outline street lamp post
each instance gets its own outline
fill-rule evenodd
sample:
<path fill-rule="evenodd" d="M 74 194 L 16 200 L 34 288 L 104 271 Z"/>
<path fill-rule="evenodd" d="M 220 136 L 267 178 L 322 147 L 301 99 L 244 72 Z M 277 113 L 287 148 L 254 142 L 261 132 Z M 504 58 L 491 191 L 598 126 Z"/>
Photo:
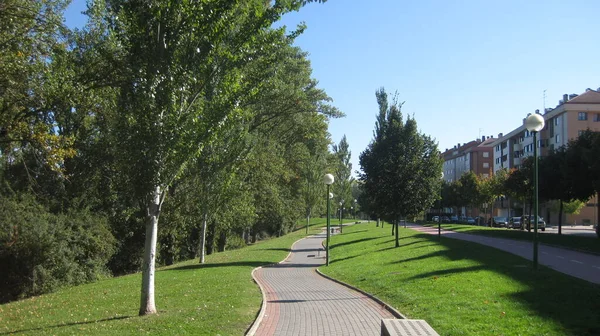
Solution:
<path fill-rule="evenodd" d="M 339 230 L 340 228 L 340 233 L 342 233 L 342 227 L 343 217 L 343 213 L 344 207 L 343 209 L 344 200 L 342 199 L 340 203 L 340 223 Z"/>
<path fill-rule="evenodd" d="M 443 191 L 443 182 L 444 174 L 445 173 L 441 172 L 442 186 L 441 184 L 440 195 L 440 209 L 443 209 L 442 201 Z M 440 215 L 438 217 L 438 237 L 441 237 L 441 225 L 442 215 L 442 211 L 440 211 Z"/>
<path fill-rule="evenodd" d="M 325 174 L 323 178 L 323 182 L 327 185 L 327 223 L 326 246 L 326 266 L 330 265 L 329 264 L 329 256 L 330 234 L 330 198 L 331 200 L 330 185 L 335 182 L 334 181 L 334 176 L 331 174 Z"/>
<path fill-rule="evenodd" d="M 354 219 L 356 219 L 357 205 L 357 199 L 354 199 Z"/>
<path fill-rule="evenodd" d="M 534 225 L 533 248 L 533 265 L 534 269 L 538 268 L 538 218 L 539 213 L 538 194 L 538 163 L 537 146 L 538 148 L 537 139 L 537 133 L 542 130 L 545 124 L 544 118 L 539 114 L 535 113 L 528 116 L 525 121 L 525 125 L 528 131 L 533 132 L 533 140 L 534 172 Z"/>

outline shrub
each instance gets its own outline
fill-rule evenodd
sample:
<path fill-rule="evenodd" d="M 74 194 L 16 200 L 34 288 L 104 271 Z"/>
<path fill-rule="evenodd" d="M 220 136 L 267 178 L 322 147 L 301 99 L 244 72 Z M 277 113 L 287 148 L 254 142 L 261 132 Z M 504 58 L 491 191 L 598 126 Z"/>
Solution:
<path fill-rule="evenodd" d="M 76 210 L 61 214 L 52 214 L 29 194 L 12 197 L 0 197 L 0 267 L 3 275 L 0 279 L 0 303 L 28 296 L 37 295 L 55 290 L 63 286 L 75 285 L 96 280 L 108 275 L 106 265 L 115 250 L 115 241 L 104 218 L 84 210 Z"/>

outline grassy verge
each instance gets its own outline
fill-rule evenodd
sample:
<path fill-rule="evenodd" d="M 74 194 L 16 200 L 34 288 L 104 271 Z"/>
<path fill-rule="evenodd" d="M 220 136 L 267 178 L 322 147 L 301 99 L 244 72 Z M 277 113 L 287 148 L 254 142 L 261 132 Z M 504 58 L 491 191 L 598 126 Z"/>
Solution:
<path fill-rule="evenodd" d="M 137 274 L 109 279 L 90 284 L 65 289 L 54 293 L 7 304 L 0 305 L 0 334 L 61 335 L 112 335 L 149 333 L 161 335 L 242 335 L 253 322 L 260 307 L 262 297 L 259 289 L 251 277 L 251 270 L 256 267 L 281 261 L 286 257 L 293 242 L 304 236 L 305 231 L 303 227 L 290 234 L 280 238 L 264 241 L 242 249 L 214 254 L 207 257 L 207 263 L 201 266 L 196 259 L 159 269 L 156 273 L 156 303 L 160 314 L 146 317 L 138 317 L 141 275 Z M 318 218 L 311 221 L 310 234 L 319 233 L 326 220 Z"/>
<path fill-rule="evenodd" d="M 545 267 L 533 272 L 530 262 L 517 256 L 478 244 L 425 234 L 408 229 L 400 229 L 401 247 L 396 248 L 388 226 L 384 229 L 378 228 L 373 223 L 353 226 L 346 230 L 347 234 L 333 236 L 331 266 L 319 268 L 325 273 L 374 294 L 395 307 L 410 318 L 425 319 L 442 335 L 600 335 L 600 286 L 559 273 Z"/>
<path fill-rule="evenodd" d="M 595 254 L 600 254 L 600 240 L 596 236 L 591 237 L 571 235 L 560 235 L 552 233 L 543 233 L 539 232 L 538 236 L 541 243 L 572 249 Z M 460 224 L 442 224 L 442 228 L 446 230 L 450 230 L 458 232 L 501 238 L 531 241 L 533 233 L 525 230 L 514 230 L 503 228 L 493 228 Z M 422 224 L 424 225 L 437 227 L 437 224 Z"/>

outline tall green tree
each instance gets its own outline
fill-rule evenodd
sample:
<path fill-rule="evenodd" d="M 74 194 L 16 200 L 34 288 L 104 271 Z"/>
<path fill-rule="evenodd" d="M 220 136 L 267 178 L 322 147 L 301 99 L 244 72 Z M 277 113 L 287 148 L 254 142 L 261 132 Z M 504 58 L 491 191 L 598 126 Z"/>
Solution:
<path fill-rule="evenodd" d="M 470 207 L 471 208 L 476 205 L 478 201 L 481 197 L 481 193 L 480 186 L 477 176 L 473 171 L 469 171 L 461 176 L 459 179 L 459 197 L 461 205 Z"/>
<path fill-rule="evenodd" d="M 441 182 L 440 177 L 443 162 L 436 144 L 429 136 L 419 133 L 415 119 L 409 117 L 404 122 L 401 111 L 401 105 L 395 97 L 390 105 L 388 101 L 387 94 L 383 88 L 375 92 L 381 110 L 377 119 L 374 139 L 366 150 L 361 153 L 360 161 L 363 172 L 360 177 L 365 186 L 366 192 L 372 193 L 378 209 L 384 219 L 396 224 L 396 247 L 399 246 L 397 223 L 402 218 L 415 216 L 431 206 L 438 197 Z"/>
<path fill-rule="evenodd" d="M 578 138 L 569 142 L 566 152 L 566 158 L 568 167 L 569 177 L 572 181 L 572 188 L 573 196 L 577 199 L 586 201 L 594 195 L 600 193 L 600 178 L 598 173 L 600 170 L 600 133 L 592 131 L 588 129 L 581 134 Z M 600 202 L 597 202 L 598 212 L 600 211 Z M 600 212 L 596 221 L 600 223 Z"/>
<path fill-rule="evenodd" d="M 277 1 L 273 4 L 258 0 L 239 2 L 230 1 L 188 2 L 98 0 L 91 12 L 99 15 L 92 19 L 105 24 L 107 34 L 120 49 L 114 66 L 119 70 L 118 116 L 113 128 L 120 140 L 117 144 L 117 160 L 146 219 L 146 235 L 144 259 L 142 267 L 142 283 L 140 315 L 156 313 L 154 294 L 154 277 L 158 221 L 168 188 L 181 174 L 190 161 L 201 154 L 203 147 L 218 138 L 222 129 L 232 127 L 250 111 L 241 108 L 257 94 L 256 87 L 261 79 L 244 73 L 244 68 L 254 61 L 263 59 L 288 41 L 281 38 L 285 30 L 270 28 L 284 13 L 299 9 L 302 3 L 297 1 Z"/>
<path fill-rule="evenodd" d="M 338 144 L 334 144 L 332 147 L 333 152 L 332 161 L 333 169 L 335 173 L 334 194 L 335 203 L 340 205 L 341 209 L 345 208 L 349 209 L 353 199 L 352 194 L 351 186 L 354 180 L 352 173 L 351 152 L 349 148 L 349 144 L 345 135 L 344 135 Z"/>

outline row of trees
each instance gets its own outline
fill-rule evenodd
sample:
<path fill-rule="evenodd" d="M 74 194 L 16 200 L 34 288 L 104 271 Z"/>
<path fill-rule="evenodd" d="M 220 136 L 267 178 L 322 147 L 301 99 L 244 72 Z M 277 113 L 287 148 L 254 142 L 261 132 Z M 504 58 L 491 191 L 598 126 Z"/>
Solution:
<path fill-rule="evenodd" d="M 547 202 L 550 208 L 558 213 L 559 234 L 561 231 L 563 213 L 575 213 L 584 206 L 586 202 L 600 191 L 600 178 L 598 174 L 600 167 L 600 133 L 587 130 L 563 147 L 553 150 L 547 155 L 539 158 L 539 195 L 542 202 Z M 481 208 L 483 203 L 487 203 L 490 207 L 490 213 L 494 213 L 491 207 L 498 198 L 505 196 L 518 201 L 525 208 L 531 209 L 533 202 L 533 158 L 526 158 L 519 169 L 507 170 L 500 170 L 494 175 L 488 178 L 477 177 L 473 172 L 468 172 L 452 183 L 444 183 L 442 190 L 441 207 L 472 207 Z"/>
<path fill-rule="evenodd" d="M 324 201 L 321 177 L 324 171 L 335 169 L 339 155 L 329 153 L 328 119 L 342 116 L 312 77 L 307 54 L 292 45 L 304 26 L 290 33 L 272 26 L 283 15 L 313 1 L 205 1 L 201 2 L 98 0 L 88 3 L 88 23 L 81 31 L 64 28 L 62 16 L 68 0 L 6 0 L 0 6 L 0 112 L 0 265 L 4 273 L 0 283 L 0 298 L 4 301 L 45 292 L 57 287 L 91 281 L 107 275 L 143 271 L 140 314 L 154 314 L 154 267 L 196 257 L 203 263 L 205 254 L 240 246 L 269 235 L 281 235 L 293 229 L 298 218 L 320 210 Z"/>

